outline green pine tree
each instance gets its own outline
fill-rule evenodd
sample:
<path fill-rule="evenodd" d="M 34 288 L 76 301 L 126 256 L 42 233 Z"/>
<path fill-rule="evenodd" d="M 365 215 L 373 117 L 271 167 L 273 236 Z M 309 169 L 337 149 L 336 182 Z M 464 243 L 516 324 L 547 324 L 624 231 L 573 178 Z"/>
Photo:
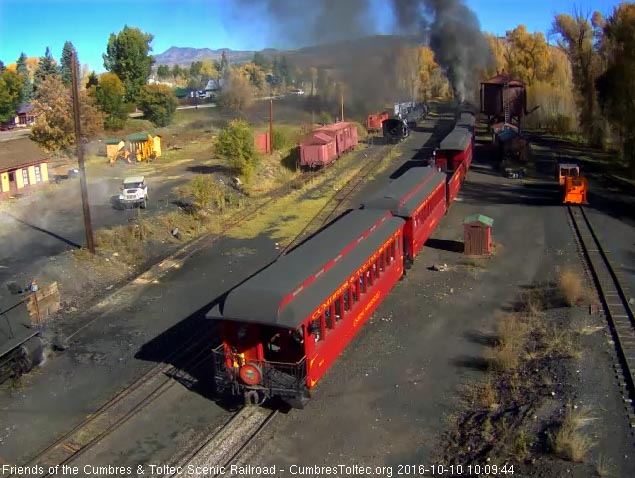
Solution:
<path fill-rule="evenodd" d="M 34 74 L 33 88 L 34 92 L 36 92 L 42 81 L 49 76 L 58 74 L 58 69 L 51 53 L 49 47 L 47 47 L 44 56 L 39 58 L 38 66 Z"/>
<path fill-rule="evenodd" d="M 86 89 L 90 89 L 91 87 L 98 86 L 99 82 L 98 78 L 94 70 L 89 74 L 86 85 Z"/>
<path fill-rule="evenodd" d="M 19 74 L 22 75 L 23 85 L 20 92 L 19 101 L 21 103 L 26 103 L 30 102 L 33 98 L 33 86 L 31 81 L 29 75 L 28 69 L 26 64 L 27 56 L 22 52 L 16 63 L 16 69 Z"/>
<path fill-rule="evenodd" d="M 63 83 L 67 86 L 70 86 L 72 83 L 72 54 L 75 53 L 75 57 L 77 66 L 77 71 L 80 71 L 78 58 L 76 50 L 72 43 L 70 41 L 66 41 L 63 47 L 61 60 L 60 63 L 60 71 Z"/>

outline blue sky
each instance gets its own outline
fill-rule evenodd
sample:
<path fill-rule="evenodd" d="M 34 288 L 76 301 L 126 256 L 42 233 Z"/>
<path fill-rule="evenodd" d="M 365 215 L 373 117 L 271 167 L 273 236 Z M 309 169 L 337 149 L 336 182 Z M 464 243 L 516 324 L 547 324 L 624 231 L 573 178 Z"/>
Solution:
<path fill-rule="evenodd" d="M 23 50 L 28 56 L 42 56 L 46 47 L 50 47 L 55 58 L 59 58 L 64 41 L 69 40 L 76 46 L 80 60 L 99 72 L 104 70 L 101 55 L 105 50 L 109 34 L 119 32 L 125 24 L 139 28 L 154 35 L 153 53 L 161 53 L 171 46 L 243 49 L 247 50 L 288 46 L 272 42 L 267 28 L 266 13 L 253 11 L 249 22 L 232 22 L 228 6 L 233 0 L 46 0 L 0 0 L 0 57 L 6 64 L 14 62 Z M 531 31 L 547 31 L 555 13 L 570 13 L 575 6 L 584 11 L 598 10 L 607 14 L 620 2 L 616 0 L 535 0 L 503 3 L 498 0 L 466 0 L 467 4 L 476 12 L 483 30 L 500 34 L 522 22 Z M 386 23 L 385 0 L 372 0 L 376 6 L 379 29 Z"/>

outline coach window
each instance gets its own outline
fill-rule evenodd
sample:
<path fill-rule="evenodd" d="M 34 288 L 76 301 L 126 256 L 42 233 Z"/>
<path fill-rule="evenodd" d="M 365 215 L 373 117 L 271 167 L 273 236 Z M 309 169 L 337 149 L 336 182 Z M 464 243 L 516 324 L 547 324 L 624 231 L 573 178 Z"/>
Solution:
<path fill-rule="evenodd" d="M 372 270 L 372 265 L 371 267 L 370 265 L 366 271 L 367 283 L 367 287 L 370 288 L 373 286 L 374 282 L 374 276 Z"/>
<path fill-rule="evenodd" d="M 385 256 L 385 260 L 386 266 L 387 268 L 389 266 L 391 262 L 390 258 L 390 254 L 389 247 L 386 247 L 385 251 L 384 252 Z"/>
<path fill-rule="evenodd" d="M 359 301 L 360 288 L 360 285 L 358 281 L 356 281 L 352 286 L 352 295 L 354 303 Z"/>
<path fill-rule="evenodd" d="M 309 332 L 315 342 L 321 341 L 323 337 L 322 325 L 323 319 L 323 314 L 322 316 L 310 322 L 308 333 Z"/>
<path fill-rule="evenodd" d="M 380 259 L 376 259 L 373 264 L 373 268 L 375 279 L 377 279 L 380 277 L 379 260 Z"/>
<path fill-rule="evenodd" d="M 350 306 L 351 304 L 350 289 L 348 288 L 344 291 L 343 296 L 343 302 L 344 312 L 348 312 L 349 311 L 351 307 Z"/>
<path fill-rule="evenodd" d="M 378 259 L 378 264 L 380 272 L 381 273 L 383 273 L 384 269 L 384 264 L 385 260 L 384 251 L 381 251 L 381 252 Z"/>
<path fill-rule="evenodd" d="M 332 307 L 333 309 L 332 303 L 331 305 L 327 307 L 324 313 L 325 319 L 325 332 L 329 330 L 334 328 L 333 318 Z"/>
<path fill-rule="evenodd" d="M 344 299 L 340 296 L 335 300 L 334 305 L 334 311 L 335 323 L 339 322 L 342 318 L 343 313 L 343 308 L 342 304 Z M 334 328 L 335 324 L 333 324 Z"/>

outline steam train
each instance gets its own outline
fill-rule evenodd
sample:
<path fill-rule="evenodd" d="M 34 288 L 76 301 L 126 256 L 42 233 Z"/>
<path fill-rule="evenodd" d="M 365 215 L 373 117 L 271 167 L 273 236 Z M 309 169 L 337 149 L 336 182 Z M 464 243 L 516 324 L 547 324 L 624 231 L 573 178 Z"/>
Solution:
<path fill-rule="evenodd" d="M 371 133 L 374 132 L 381 132 L 388 143 L 396 143 L 408 137 L 411 129 L 415 128 L 418 121 L 426 118 L 428 111 L 428 105 L 423 103 L 419 104 L 411 101 L 411 102 L 394 103 L 392 116 L 387 112 L 376 113 L 368 115 L 366 123 L 367 130 Z"/>
<path fill-rule="evenodd" d="M 378 194 L 368 199 L 362 206 L 343 215 L 318 233 L 229 292 L 224 301 L 213 308 L 206 316 L 218 325 L 222 344 L 213 350 L 216 394 L 244 400 L 245 405 L 259 405 L 274 396 L 294 407 L 303 408 L 312 390 L 411 265 L 459 192 L 472 160 L 473 132 L 457 123 L 456 128 L 441 144 L 435 166 L 413 167 L 391 182 Z"/>

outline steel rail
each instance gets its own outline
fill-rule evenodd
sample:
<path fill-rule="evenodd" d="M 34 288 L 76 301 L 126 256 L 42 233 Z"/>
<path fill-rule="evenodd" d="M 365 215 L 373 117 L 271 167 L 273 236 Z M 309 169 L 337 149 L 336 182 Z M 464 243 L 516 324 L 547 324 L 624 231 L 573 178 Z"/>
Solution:
<path fill-rule="evenodd" d="M 213 476 L 215 478 L 229 474 L 230 467 L 237 462 L 248 447 L 255 439 L 273 420 L 278 415 L 278 410 L 269 410 L 259 407 L 252 406 L 243 408 L 237 412 L 219 429 L 213 433 L 191 452 L 178 464 L 171 467 L 174 472 L 164 476 L 164 478 Z M 190 474 L 190 469 L 195 471 Z"/>
<path fill-rule="evenodd" d="M 616 370 L 618 383 L 625 388 L 629 396 L 624 398 L 625 403 L 632 406 L 628 415 L 631 428 L 635 428 L 635 411 L 632 407 L 635 396 L 635 318 L 617 271 L 612 262 L 610 251 L 605 249 L 590 220 L 583 206 L 568 205 L 568 210 L 577 241 L 601 301 L 622 370 Z"/>
<path fill-rule="evenodd" d="M 194 369 L 207 361 L 209 352 L 204 346 L 211 339 L 214 334 L 192 335 L 193 339 L 164 357 L 165 362 L 178 362 L 188 359 L 182 366 L 160 363 L 156 365 L 78 424 L 35 455 L 23 466 L 43 465 L 54 466 L 67 464 L 81 456 L 151 403 L 179 382 L 179 370 L 184 369 Z M 201 348 L 192 356 L 188 357 L 196 347 Z M 53 476 L 46 472 L 43 477 Z M 8 477 L 22 476 L 18 474 L 13 474 Z M 156 383 L 160 376 L 164 379 Z"/>
<path fill-rule="evenodd" d="M 212 334 L 201 335 L 195 332 L 190 338 L 194 339 L 166 355 L 161 362 L 154 366 L 131 384 L 126 387 L 78 424 L 41 450 L 28 460 L 24 465 L 46 464 L 50 466 L 67 464 L 81 456 L 167 391 L 178 382 L 178 373 L 182 367 L 165 364 L 182 360 L 193 348 L 203 345 L 212 338 Z M 266 201 L 230 217 L 228 224 L 218 233 L 204 240 L 205 247 L 212 244 L 223 237 L 227 232 L 249 219 L 264 207 L 285 195 L 290 189 L 302 187 L 331 169 L 324 168 L 314 171 L 306 172 L 288 184 L 274 190 Z M 97 320 L 97 317 L 69 336 L 73 336 Z M 160 383 L 152 387 L 157 378 L 162 376 L 166 377 Z M 87 429 L 91 431 L 89 440 L 85 438 Z M 205 360 L 201 360 L 193 366 L 200 366 Z M 21 476 L 12 473 L 8 478 Z M 95 426 L 101 421 L 106 421 L 100 426 Z M 200 357 L 200 353 L 195 356 L 194 361 Z M 190 360 L 188 369 L 193 365 Z M 47 473 L 42 477 L 52 476 Z M 194 253 L 189 250 L 188 255 Z"/>

